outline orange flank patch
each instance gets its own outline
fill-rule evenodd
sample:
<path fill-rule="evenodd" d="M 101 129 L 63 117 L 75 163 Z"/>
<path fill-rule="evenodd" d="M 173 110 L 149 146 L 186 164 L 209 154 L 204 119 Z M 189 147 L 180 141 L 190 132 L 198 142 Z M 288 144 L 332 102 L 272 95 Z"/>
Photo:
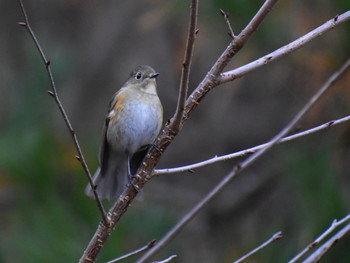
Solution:
<path fill-rule="evenodd" d="M 125 98 L 124 94 L 121 93 L 116 96 L 116 102 L 110 114 L 110 119 L 114 119 L 119 114 L 121 110 L 122 104 L 123 103 Z"/>

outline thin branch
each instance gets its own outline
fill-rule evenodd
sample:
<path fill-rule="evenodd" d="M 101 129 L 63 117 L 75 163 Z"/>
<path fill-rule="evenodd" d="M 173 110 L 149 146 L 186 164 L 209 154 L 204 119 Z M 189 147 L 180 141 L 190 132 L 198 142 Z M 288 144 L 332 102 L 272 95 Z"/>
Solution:
<path fill-rule="evenodd" d="M 233 40 L 236 37 L 232 28 L 231 24 L 229 20 L 229 16 L 228 13 L 221 9 L 220 8 L 220 12 L 223 16 L 228 27 L 228 34 Z"/>
<path fill-rule="evenodd" d="M 292 259 L 288 262 L 290 263 L 294 263 L 296 262 L 312 249 L 319 245 L 320 242 L 324 239 L 332 232 L 338 227 L 343 224 L 349 221 L 350 221 L 350 214 L 344 218 L 339 221 L 338 221 L 335 219 L 332 223 L 330 227 L 325 231 L 316 239 L 311 243 L 303 250 Z"/>
<path fill-rule="evenodd" d="M 233 159 L 239 157 L 245 156 L 254 153 L 258 150 L 261 149 L 267 145 L 267 142 L 250 148 L 233 153 L 228 154 L 220 156 L 215 156 L 212 158 L 196 163 L 179 167 L 174 168 L 158 169 L 154 171 L 154 175 L 170 174 L 175 173 L 192 171 L 199 168 L 219 162 Z M 350 115 L 336 120 L 332 120 L 320 125 L 310 129 L 282 138 L 277 144 L 280 144 L 298 139 L 303 137 L 334 126 L 345 122 L 350 121 Z"/>
<path fill-rule="evenodd" d="M 200 212 L 216 195 L 222 191 L 224 187 L 236 177 L 240 172 L 248 167 L 267 152 L 282 138 L 291 130 L 293 129 L 296 124 L 326 91 L 344 74 L 350 65 L 350 57 L 341 67 L 339 70 L 332 74 L 326 82 L 320 89 L 295 116 L 277 135 L 273 137 L 267 145 L 248 158 L 240 164 L 237 165 L 200 201 L 165 235 L 155 246 L 143 255 L 136 263 L 144 263 L 171 240 Z"/>
<path fill-rule="evenodd" d="M 350 11 L 348 11 L 331 19 L 320 26 L 299 38 L 288 44 L 260 58 L 236 69 L 225 72 L 221 74 L 217 81 L 221 84 L 241 77 L 254 70 L 259 67 L 266 65 L 271 62 L 298 49 L 318 37 L 322 35 L 326 32 L 332 29 L 336 26 L 342 24 L 350 19 Z"/>
<path fill-rule="evenodd" d="M 243 261 L 249 257 L 250 256 L 256 253 L 272 243 L 276 241 L 281 239 L 283 236 L 282 237 L 282 232 L 277 232 L 268 240 L 256 248 L 239 259 L 233 262 L 234 263 L 239 263 Z"/>
<path fill-rule="evenodd" d="M 313 263 L 318 262 L 338 241 L 350 233 L 350 224 L 348 224 L 345 226 L 339 231 L 331 238 L 326 242 L 318 249 L 306 259 L 303 263 Z"/>
<path fill-rule="evenodd" d="M 149 249 L 155 245 L 156 244 L 156 240 L 155 239 L 151 241 L 146 245 L 136 250 L 124 255 L 112 260 L 107 262 L 108 263 L 113 263 L 118 262 L 125 259 L 130 257 L 141 253 Z"/>
<path fill-rule="evenodd" d="M 107 225 L 109 224 L 109 220 L 107 218 L 105 210 L 102 203 L 98 197 L 89 169 L 87 165 L 79 143 L 75 132 L 60 100 L 57 92 L 56 87 L 50 65 L 50 61 L 46 57 L 32 29 L 25 9 L 22 0 L 18 0 L 23 16 L 25 22 L 19 22 L 18 25 L 25 27 L 33 40 L 36 47 L 45 66 L 49 79 L 51 87 L 51 91 L 48 91 L 49 95 L 53 97 L 59 109 L 73 140 L 77 153 L 76 158 L 81 164 L 88 178 L 90 184 L 93 190 L 98 207 L 102 217 L 104 223 Z"/>
<path fill-rule="evenodd" d="M 177 255 L 173 255 L 164 260 L 160 261 L 155 261 L 152 263 L 167 263 L 171 261 L 172 260 L 177 257 Z"/>
<path fill-rule="evenodd" d="M 187 97 L 189 81 L 189 78 L 193 53 L 194 43 L 196 36 L 198 32 L 196 29 L 197 24 L 198 8 L 198 0 L 192 0 L 191 5 L 191 10 L 187 41 L 185 54 L 184 59 L 182 66 L 182 71 L 177 106 L 172 122 L 172 130 L 176 132 L 180 130 L 181 121 L 183 117 L 185 102 Z"/>

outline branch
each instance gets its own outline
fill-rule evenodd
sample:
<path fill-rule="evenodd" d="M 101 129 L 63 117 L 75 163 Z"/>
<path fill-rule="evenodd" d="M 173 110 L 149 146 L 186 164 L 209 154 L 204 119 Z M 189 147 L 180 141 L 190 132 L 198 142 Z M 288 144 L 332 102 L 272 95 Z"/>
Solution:
<path fill-rule="evenodd" d="M 113 263 L 118 262 L 130 257 L 141 253 L 149 249 L 155 245 L 156 244 L 156 240 L 152 240 L 146 245 L 141 248 L 131 252 L 122 256 L 107 262 L 108 263 Z"/>
<path fill-rule="evenodd" d="M 250 256 L 256 253 L 260 250 L 261 250 L 272 243 L 276 241 L 281 239 L 283 236 L 282 237 L 282 232 L 277 232 L 279 233 L 276 233 L 268 240 L 256 248 L 239 259 L 233 262 L 234 263 L 239 263 L 243 261 L 249 257 Z"/>
<path fill-rule="evenodd" d="M 252 71 L 273 61 L 298 49 L 318 37 L 322 35 L 336 26 L 342 24 L 350 19 L 350 11 L 348 11 L 331 19 L 322 25 L 290 43 L 262 57 L 254 61 L 236 69 L 225 72 L 221 74 L 217 81 L 221 84 L 234 80 L 243 76 Z"/>
<path fill-rule="evenodd" d="M 313 263 L 318 262 L 339 240 L 345 236 L 350 233 L 350 224 L 348 224 L 344 227 L 337 233 L 324 244 L 311 255 L 304 261 L 302 262 L 305 263 Z"/>
<path fill-rule="evenodd" d="M 250 148 L 233 153 L 228 154 L 220 156 L 216 156 L 207 160 L 192 164 L 174 168 L 159 169 L 155 170 L 153 174 L 157 176 L 164 174 L 170 174 L 175 173 L 192 171 L 199 168 L 219 162 L 228 160 L 248 155 L 254 153 L 259 150 L 265 147 L 269 143 L 265 143 Z M 350 121 L 350 115 L 336 120 L 332 120 L 320 125 L 310 129 L 283 138 L 277 143 L 280 144 L 295 140 L 300 138 L 334 126 L 345 122 Z"/>
<path fill-rule="evenodd" d="M 104 224 L 108 225 L 109 221 L 107 218 L 105 210 L 98 196 L 92 179 L 91 174 L 87 165 L 79 143 L 75 132 L 60 100 L 57 92 L 56 87 L 50 65 L 50 61 L 46 57 L 32 29 L 25 9 L 22 0 L 18 0 L 23 16 L 25 22 L 19 22 L 18 25 L 25 27 L 33 40 L 36 47 L 45 66 L 49 79 L 51 87 L 51 90 L 48 92 L 51 97 L 53 97 L 59 109 L 73 140 L 77 153 L 76 159 L 80 162 L 88 178 L 90 184 L 93 190 L 97 204 L 103 220 Z"/>
<path fill-rule="evenodd" d="M 181 121 L 183 117 L 185 102 L 187 97 L 189 81 L 189 77 L 193 52 L 194 43 L 196 35 L 198 32 L 196 29 L 197 20 L 198 12 L 198 0 L 192 0 L 191 5 L 191 10 L 189 27 L 184 61 L 182 67 L 181 81 L 176 111 L 172 121 L 172 130 L 177 132 L 181 129 L 180 124 L 181 126 Z"/>
<path fill-rule="evenodd" d="M 339 221 L 338 221 L 335 219 L 332 223 L 330 227 L 325 231 L 315 240 L 310 244 L 303 250 L 292 259 L 288 262 L 290 263 L 294 263 L 298 261 L 301 258 L 308 252 L 312 249 L 319 245 L 320 242 L 324 239 L 332 232 L 338 227 L 343 224 L 349 221 L 350 221 L 350 214 L 344 218 Z"/>
<path fill-rule="evenodd" d="M 267 152 L 291 130 L 293 129 L 296 124 L 326 91 L 346 72 L 350 65 L 350 57 L 341 67 L 340 69 L 330 76 L 330 77 L 320 89 L 306 104 L 284 128 L 274 137 L 270 141 L 266 146 L 249 157 L 240 164 L 237 165 L 200 201 L 165 235 L 161 240 L 140 259 L 137 263 L 144 263 L 179 233 L 205 206 L 233 180 L 241 171 L 247 168 Z"/>

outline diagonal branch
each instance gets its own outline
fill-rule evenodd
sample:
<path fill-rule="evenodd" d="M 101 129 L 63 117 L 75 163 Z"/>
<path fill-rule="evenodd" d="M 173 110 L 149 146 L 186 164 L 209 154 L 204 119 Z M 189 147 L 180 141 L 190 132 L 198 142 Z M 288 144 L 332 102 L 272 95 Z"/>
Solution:
<path fill-rule="evenodd" d="M 51 91 L 48 91 L 49 95 L 53 97 L 59 109 L 69 131 L 71 135 L 77 152 L 76 158 L 81 164 L 88 178 L 90 184 L 93 190 L 98 207 L 102 217 L 104 223 L 107 225 L 109 224 L 104 207 L 98 196 L 88 167 L 83 154 L 78 140 L 76 134 L 60 100 L 57 92 L 56 87 L 50 65 L 50 61 L 46 57 L 32 29 L 25 9 L 22 0 L 18 0 L 23 16 L 25 22 L 19 22 L 18 25 L 25 27 L 33 40 L 43 62 L 45 66 L 49 79 L 51 87 Z"/>
<path fill-rule="evenodd" d="M 266 65 L 271 62 L 298 49 L 308 43 L 312 40 L 322 35 L 326 32 L 332 29 L 336 26 L 342 24 L 350 19 L 350 11 L 348 11 L 331 19 L 308 33 L 288 44 L 262 57 L 239 68 L 222 73 L 218 80 L 217 80 L 220 84 L 232 81 L 243 76 L 259 67 Z"/>
<path fill-rule="evenodd" d="M 247 168 L 251 165 L 258 159 L 266 153 L 282 138 L 291 130 L 292 130 L 297 122 L 299 122 L 306 113 L 319 99 L 348 69 L 350 66 L 350 57 L 341 67 L 340 69 L 330 76 L 330 77 L 320 89 L 306 104 L 284 128 L 267 143 L 265 147 L 249 157 L 244 161 L 233 168 L 211 191 L 188 212 L 155 246 L 146 253 L 141 258 L 137 263 L 144 263 L 169 242 L 213 199 L 220 192 L 243 170 Z"/>
<path fill-rule="evenodd" d="M 196 35 L 198 32 L 196 29 L 197 20 L 198 12 L 198 0 L 192 0 L 191 5 L 191 10 L 189 27 L 187 41 L 185 54 L 184 61 L 182 66 L 182 70 L 178 100 L 176 111 L 172 121 L 172 129 L 177 132 L 181 129 L 180 124 L 181 126 L 181 121 L 183 116 L 185 103 L 187 97 L 191 64 L 193 53 L 194 43 Z"/>
<path fill-rule="evenodd" d="M 296 263 L 301 258 L 308 252 L 315 247 L 332 232 L 338 227 L 341 225 L 350 221 L 350 215 L 349 213 L 346 217 L 340 220 L 339 221 L 335 219 L 332 223 L 330 227 L 325 231 L 315 240 L 310 244 L 303 250 L 287 263 Z"/>
<path fill-rule="evenodd" d="M 183 172 L 192 171 L 199 168 L 219 162 L 233 159 L 238 157 L 242 157 L 256 152 L 256 151 L 261 149 L 267 145 L 267 142 L 253 147 L 236 152 L 220 156 L 215 156 L 212 158 L 196 163 L 179 167 L 173 168 L 159 169 L 155 170 L 153 174 L 156 175 L 169 174 Z M 350 121 L 350 115 L 336 120 L 332 120 L 318 126 L 298 133 L 283 138 L 277 143 L 280 144 L 295 140 L 303 137 L 317 132 L 334 126 L 345 122 Z"/>
<path fill-rule="evenodd" d="M 345 226 L 340 230 L 332 237 L 319 248 L 304 261 L 302 262 L 305 263 L 314 263 L 319 262 L 322 257 L 341 239 L 346 236 L 350 233 L 350 224 L 348 224 Z"/>

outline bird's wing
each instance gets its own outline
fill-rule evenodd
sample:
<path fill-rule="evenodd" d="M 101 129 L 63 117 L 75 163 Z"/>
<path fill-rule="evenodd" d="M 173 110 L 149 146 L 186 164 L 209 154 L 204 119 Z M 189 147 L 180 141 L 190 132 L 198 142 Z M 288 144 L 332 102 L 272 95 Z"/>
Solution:
<path fill-rule="evenodd" d="M 110 147 L 107 140 L 107 132 L 109 123 L 112 118 L 115 118 L 116 113 L 116 109 L 115 109 L 118 103 L 118 99 L 120 102 L 121 98 L 121 97 L 119 93 L 115 94 L 110 102 L 109 107 L 108 113 L 105 120 L 103 127 L 102 138 L 102 142 L 100 146 L 99 156 L 99 160 L 101 168 L 101 174 L 103 175 L 106 170 L 108 166 L 108 162 L 110 151 Z"/>

